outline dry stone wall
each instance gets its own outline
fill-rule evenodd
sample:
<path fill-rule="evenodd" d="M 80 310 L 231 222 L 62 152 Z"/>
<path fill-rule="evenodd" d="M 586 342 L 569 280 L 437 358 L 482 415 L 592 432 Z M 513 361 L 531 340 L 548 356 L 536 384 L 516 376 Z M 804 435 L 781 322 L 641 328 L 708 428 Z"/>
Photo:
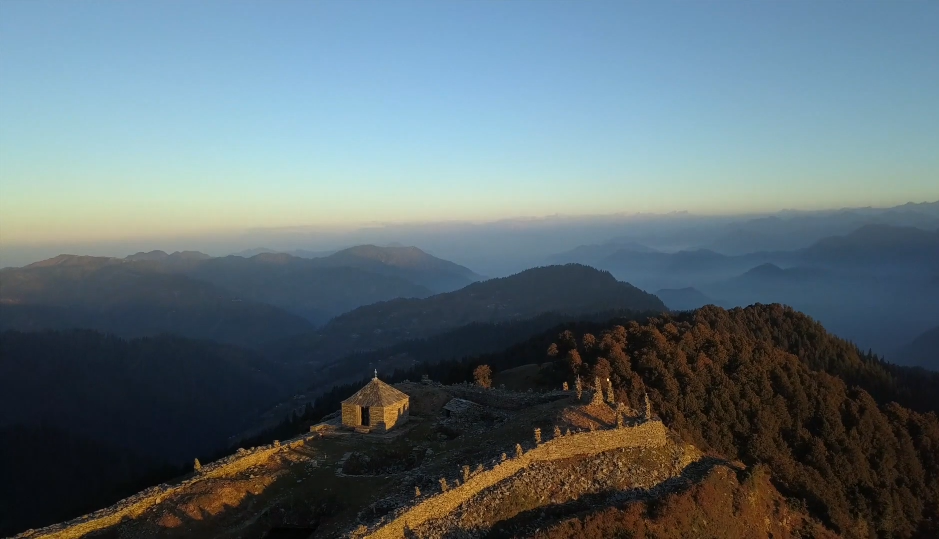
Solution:
<path fill-rule="evenodd" d="M 588 456 L 620 448 L 643 447 L 661 447 L 667 443 L 667 428 L 659 421 L 648 421 L 637 426 L 625 428 L 579 433 L 552 439 L 518 456 L 501 462 L 493 468 L 471 476 L 459 485 L 431 497 L 405 510 L 389 521 L 380 525 L 363 536 L 368 539 L 401 539 L 405 537 L 405 531 L 416 528 L 429 521 L 443 518 L 481 491 L 506 479 L 535 462 L 556 460 L 582 456 Z"/>
<path fill-rule="evenodd" d="M 26 531 L 14 537 L 18 539 L 77 539 L 89 533 L 116 525 L 126 518 L 135 518 L 172 495 L 206 479 L 229 477 L 266 462 L 277 453 L 301 446 L 305 441 L 320 436 L 316 433 L 303 435 L 286 441 L 241 451 L 209 464 L 203 465 L 197 474 L 177 484 L 161 484 L 147 489 L 122 500 L 111 506 L 71 520 L 39 529 Z"/>

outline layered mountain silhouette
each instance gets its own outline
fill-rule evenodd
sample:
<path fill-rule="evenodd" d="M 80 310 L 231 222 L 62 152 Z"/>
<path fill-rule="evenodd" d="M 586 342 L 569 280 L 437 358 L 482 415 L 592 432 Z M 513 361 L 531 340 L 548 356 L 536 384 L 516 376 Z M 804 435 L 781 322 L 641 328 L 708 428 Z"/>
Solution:
<path fill-rule="evenodd" d="M 562 266 L 549 266 L 531 269 L 508 277 L 478 282 L 456 291 L 419 299 L 397 299 L 361 307 L 335 318 L 320 331 L 278 343 L 276 355 L 281 358 L 303 358 L 307 361 L 327 361 L 356 350 L 376 349 L 408 340 L 424 338 L 458 327 L 478 322 L 491 323 L 523 320 L 547 313 L 577 315 L 624 309 L 660 312 L 668 309 L 658 298 L 627 283 L 618 281 L 609 273 L 581 265 L 569 264 Z"/>
<path fill-rule="evenodd" d="M 324 267 L 353 267 L 384 275 L 398 277 L 427 288 L 435 293 L 454 291 L 483 278 L 466 267 L 430 255 L 415 247 L 380 247 L 373 245 L 362 245 L 339 251 L 326 257 L 314 259 L 315 264 Z"/>
<path fill-rule="evenodd" d="M 262 253 L 249 258 L 230 256 L 216 259 L 199 252 L 141 252 L 122 259 L 63 255 L 21 268 L 7 268 L 0 273 L 0 328 L 25 330 L 90 328 L 130 337 L 159 334 L 165 332 L 251 346 L 309 330 L 342 313 L 363 305 L 396 298 L 427 297 L 438 291 L 457 289 L 480 278 L 469 269 L 427 254 L 417 248 L 361 246 L 340 251 L 327 257 L 308 259 L 281 253 Z"/>
<path fill-rule="evenodd" d="M 425 297 L 433 294 L 428 288 L 392 274 L 375 272 L 356 267 L 320 264 L 317 259 L 304 259 L 285 254 L 272 253 L 257 255 L 248 259 L 232 256 L 207 260 L 186 273 L 191 278 L 207 282 L 251 300 L 270 304 L 299 315 L 319 326 L 337 315 L 363 305 L 399 297 Z"/>
<path fill-rule="evenodd" d="M 925 230 L 913 227 L 901 227 L 885 225 L 866 225 L 847 235 L 822 239 L 799 253 L 800 258 L 807 262 L 832 266 L 853 265 L 891 268 L 896 267 L 911 267 L 927 271 L 939 269 L 939 230 Z"/>
<path fill-rule="evenodd" d="M 22 268 L 0 270 L 0 329 L 30 330 L 88 328 L 130 337 L 172 333 L 183 336 L 250 345 L 302 332 L 312 325 L 301 317 L 271 305 L 248 300 L 224 288 L 180 274 L 154 270 L 151 266 L 160 263 L 153 260 L 126 262 L 120 259 L 64 255 Z"/>

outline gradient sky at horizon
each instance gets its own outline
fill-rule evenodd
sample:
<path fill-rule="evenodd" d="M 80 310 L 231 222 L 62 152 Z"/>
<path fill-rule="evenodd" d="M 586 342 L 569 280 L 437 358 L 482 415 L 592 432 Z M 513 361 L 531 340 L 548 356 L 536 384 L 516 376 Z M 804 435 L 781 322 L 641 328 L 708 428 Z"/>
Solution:
<path fill-rule="evenodd" d="M 939 198 L 939 2 L 574 2 L 520 1 L 504 2 L 0 2 L 0 244 L 121 238 L 267 227 L 574 214 L 687 211 L 710 214 L 895 204 Z"/>

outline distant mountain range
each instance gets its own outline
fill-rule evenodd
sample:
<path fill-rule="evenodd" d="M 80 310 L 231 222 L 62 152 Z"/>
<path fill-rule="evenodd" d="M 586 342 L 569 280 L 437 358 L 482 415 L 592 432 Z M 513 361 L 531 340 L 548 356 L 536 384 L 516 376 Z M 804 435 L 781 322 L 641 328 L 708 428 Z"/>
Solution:
<path fill-rule="evenodd" d="M 730 223 L 711 240 L 702 246 L 729 255 L 736 255 L 762 251 L 779 251 L 798 250 L 828 237 L 848 234 L 866 226 L 914 227 L 926 230 L 939 229 L 939 201 L 923 203 L 910 203 L 890 208 L 858 208 L 817 212 L 784 212 L 774 215 Z"/>
<path fill-rule="evenodd" d="M 302 332 L 313 327 L 308 321 L 297 315 L 267 304 L 246 300 L 237 294 L 209 283 L 179 274 L 156 271 L 152 268 L 153 260 L 134 262 L 98 257 L 80 257 L 65 255 L 22 268 L 0 270 L 0 329 L 29 330 L 87 328 L 133 337 L 170 333 L 184 336 L 253 346 L 264 341 Z"/>
<path fill-rule="evenodd" d="M 395 298 L 426 297 L 436 292 L 457 289 L 481 278 L 469 269 L 434 257 L 414 247 L 358 246 L 316 259 L 300 258 L 286 254 L 265 253 L 246 258 L 235 256 L 216 258 L 197 252 L 141 252 L 122 259 L 63 255 L 24 267 L 0 270 L 0 329 L 38 330 L 83 327 L 134 337 L 169 332 L 185 336 L 253 346 L 262 342 L 304 332 L 356 307 Z"/>
<path fill-rule="evenodd" d="M 408 340 L 430 337 L 448 330 L 478 322 L 489 323 L 524 320 L 546 313 L 581 315 L 614 310 L 652 311 L 661 312 L 668 309 L 658 298 L 624 282 L 620 282 L 607 272 L 581 265 L 570 265 L 534 268 L 512 276 L 475 283 L 459 290 L 422 299 L 399 299 L 363 306 L 333 319 L 323 329 L 276 343 L 276 357 L 306 358 L 310 361 L 327 361 L 357 350 L 372 350 Z"/>
<path fill-rule="evenodd" d="M 727 256 L 713 250 L 701 249 L 672 252 L 644 252 L 633 249 L 619 249 L 598 261 L 595 266 L 647 290 L 659 290 L 666 304 L 675 309 L 699 307 L 707 301 L 688 290 L 693 289 L 709 299 L 714 298 L 726 307 L 777 302 L 789 304 L 823 321 L 830 329 L 866 348 L 871 347 L 881 353 L 890 352 L 939 321 L 939 230 L 883 224 L 864 224 L 842 235 L 818 239 L 807 247 L 786 251 L 765 251 Z M 931 223 L 928 211 L 936 205 L 917 205 L 911 221 Z M 596 246 L 587 245 L 581 250 L 568 251 L 567 257 L 579 252 L 596 252 Z"/>

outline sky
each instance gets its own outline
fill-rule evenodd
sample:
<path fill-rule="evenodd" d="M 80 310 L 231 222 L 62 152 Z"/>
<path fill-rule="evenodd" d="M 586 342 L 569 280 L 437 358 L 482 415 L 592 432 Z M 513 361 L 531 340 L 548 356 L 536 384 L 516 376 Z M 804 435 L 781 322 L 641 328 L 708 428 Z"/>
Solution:
<path fill-rule="evenodd" d="M 75 241 L 105 241 L 288 226 L 341 227 L 373 222 L 480 221 L 526 216 L 685 211 L 707 215 L 856 206 L 885 206 L 939 198 L 939 2 L 568 2 L 551 0 L 446 2 L 182 2 L 59 2 L 0 0 L 0 247 Z"/>

